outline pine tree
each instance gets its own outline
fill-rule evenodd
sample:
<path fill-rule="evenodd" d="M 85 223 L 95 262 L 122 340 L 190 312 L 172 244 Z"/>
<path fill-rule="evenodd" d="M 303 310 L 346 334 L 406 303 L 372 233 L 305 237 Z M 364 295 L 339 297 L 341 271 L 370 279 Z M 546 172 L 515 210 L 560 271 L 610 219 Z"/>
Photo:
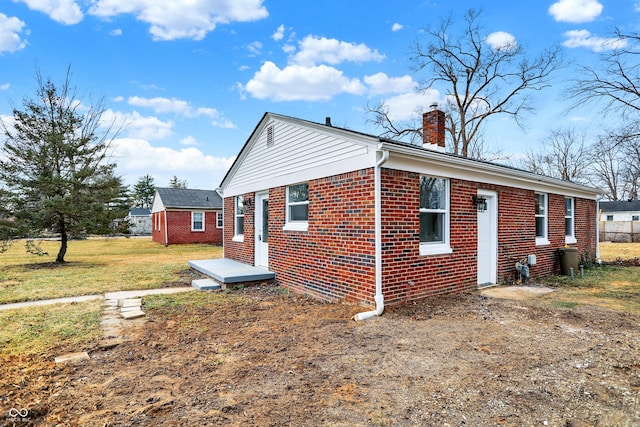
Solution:
<path fill-rule="evenodd" d="M 1 125 L 4 143 L 0 150 L 0 240 L 7 242 L 20 238 L 31 238 L 47 232 L 59 234 L 61 243 L 56 259 L 57 263 L 64 263 L 69 239 L 89 233 L 107 233 L 114 219 L 124 215 L 120 201 L 122 181 L 115 173 L 116 163 L 108 163 L 109 147 L 115 135 L 111 136 L 113 127 L 102 128 L 101 120 L 104 109 L 102 100 L 95 105 L 84 106 L 77 98 L 75 89 L 70 85 L 70 71 L 61 87 L 56 87 L 49 78 L 45 81 L 38 70 L 36 98 L 23 100 L 22 109 L 14 108 L 12 122 L 3 121 Z"/>

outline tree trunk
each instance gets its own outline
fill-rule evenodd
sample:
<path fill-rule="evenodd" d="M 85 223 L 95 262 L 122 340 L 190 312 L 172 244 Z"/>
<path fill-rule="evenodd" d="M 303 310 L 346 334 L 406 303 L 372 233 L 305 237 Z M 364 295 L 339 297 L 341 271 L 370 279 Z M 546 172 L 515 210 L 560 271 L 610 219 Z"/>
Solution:
<path fill-rule="evenodd" d="M 66 262 L 64 258 L 66 254 L 68 241 L 68 236 L 66 232 L 66 228 L 62 225 L 60 232 L 61 241 L 61 245 L 58 254 L 57 253 L 56 263 L 60 264 Z"/>

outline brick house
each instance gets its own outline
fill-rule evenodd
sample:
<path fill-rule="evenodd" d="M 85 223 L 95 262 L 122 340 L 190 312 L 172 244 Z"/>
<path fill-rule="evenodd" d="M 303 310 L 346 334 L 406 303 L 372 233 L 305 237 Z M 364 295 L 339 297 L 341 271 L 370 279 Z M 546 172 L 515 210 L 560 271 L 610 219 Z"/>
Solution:
<path fill-rule="evenodd" d="M 582 256 L 595 256 L 597 247 L 596 228 L 596 200 L 599 190 L 492 163 L 464 158 L 444 152 L 444 113 L 434 110 L 424 114 L 424 146 L 411 145 L 331 126 L 330 119 L 321 124 L 270 113 L 265 114 L 245 144 L 221 184 L 220 191 L 224 199 L 224 257 L 252 265 L 266 267 L 275 273 L 277 282 L 288 288 L 327 300 L 354 303 L 376 303 L 376 309 L 367 315 L 381 314 L 384 304 L 402 303 L 434 295 L 468 290 L 487 285 L 514 281 L 516 262 L 534 254 L 537 262 L 529 267 L 532 278 L 559 272 L 558 249 L 568 245 L 577 248 Z"/>
<path fill-rule="evenodd" d="M 208 190 L 173 188 L 156 188 L 151 211 L 152 240 L 166 246 L 170 244 L 199 243 L 222 244 L 223 234 L 222 197 L 214 190 Z"/>

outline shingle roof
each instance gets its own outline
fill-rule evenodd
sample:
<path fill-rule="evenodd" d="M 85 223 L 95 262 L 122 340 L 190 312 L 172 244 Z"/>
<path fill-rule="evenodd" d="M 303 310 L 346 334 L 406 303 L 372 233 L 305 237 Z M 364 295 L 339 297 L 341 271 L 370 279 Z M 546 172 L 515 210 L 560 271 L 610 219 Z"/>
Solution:
<path fill-rule="evenodd" d="M 212 209 L 222 209 L 222 200 L 219 194 L 214 190 L 185 189 L 177 188 L 169 188 L 157 187 L 156 190 L 163 204 L 167 208 L 189 208 Z"/>
<path fill-rule="evenodd" d="M 628 201 L 600 201 L 600 209 L 604 212 L 640 212 L 640 200 L 632 200 Z"/>
<path fill-rule="evenodd" d="M 150 210 L 146 208 L 132 207 L 129 212 L 130 217 L 131 216 L 144 216 L 151 215 L 151 211 Z"/>

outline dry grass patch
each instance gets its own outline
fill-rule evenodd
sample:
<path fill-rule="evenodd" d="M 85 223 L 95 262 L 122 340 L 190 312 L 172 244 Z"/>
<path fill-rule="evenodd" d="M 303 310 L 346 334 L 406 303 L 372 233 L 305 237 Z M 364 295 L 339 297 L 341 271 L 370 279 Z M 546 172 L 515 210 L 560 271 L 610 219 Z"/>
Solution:
<path fill-rule="evenodd" d="M 633 313 L 640 313 L 640 267 L 627 267 L 607 266 L 605 267 L 594 267 L 585 270 L 584 278 L 577 277 L 573 279 L 567 276 L 553 276 L 542 280 L 545 285 L 555 288 L 556 292 L 541 297 L 540 301 L 546 305 L 562 308 L 572 308 L 578 305 L 588 305 Z"/>
<path fill-rule="evenodd" d="M 15 243 L 7 252 L 0 254 L 0 303 L 45 299 L 81 295 L 100 294 L 111 291 L 156 288 L 175 281 L 178 273 L 188 268 L 187 260 L 217 258 L 222 257 L 222 247 L 207 245 L 173 245 L 166 247 L 154 242 L 149 238 L 102 238 L 85 240 L 70 241 L 67 256 L 67 264 L 59 265 L 53 263 L 59 244 L 55 241 L 44 241 L 41 246 L 50 255 L 39 257 L 24 253 L 24 245 L 20 242 Z"/>
<path fill-rule="evenodd" d="M 8 356 L 51 356 L 60 353 L 84 350 L 99 338 L 100 332 L 100 317 L 103 301 L 98 300 L 81 303 L 61 304 L 0 311 L 0 358 Z"/>
<path fill-rule="evenodd" d="M 603 262 L 615 262 L 617 259 L 628 260 L 636 258 L 640 258 L 640 242 L 636 243 L 624 243 L 602 242 L 600 244 L 600 256 Z"/>

